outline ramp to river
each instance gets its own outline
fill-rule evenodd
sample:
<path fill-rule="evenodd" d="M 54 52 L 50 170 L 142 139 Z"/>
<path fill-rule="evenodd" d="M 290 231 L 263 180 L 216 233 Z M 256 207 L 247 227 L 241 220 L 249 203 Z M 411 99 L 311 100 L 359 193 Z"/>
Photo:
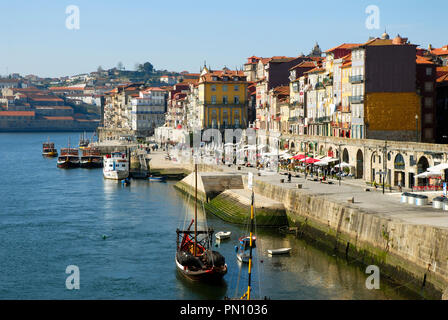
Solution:
<path fill-rule="evenodd" d="M 204 207 L 207 212 L 211 213 L 228 222 L 239 224 L 244 224 L 248 223 L 250 215 L 251 195 L 251 191 L 244 188 L 243 179 L 241 174 L 202 172 L 198 174 L 197 187 L 198 185 L 198 199 L 204 202 Z M 280 202 L 273 200 L 261 195 L 255 194 L 255 206 L 256 222 L 258 226 L 283 226 L 288 224 L 285 206 Z M 192 173 L 186 177 L 175 185 L 176 188 L 194 197 L 195 189 L 195 175 Z"/>

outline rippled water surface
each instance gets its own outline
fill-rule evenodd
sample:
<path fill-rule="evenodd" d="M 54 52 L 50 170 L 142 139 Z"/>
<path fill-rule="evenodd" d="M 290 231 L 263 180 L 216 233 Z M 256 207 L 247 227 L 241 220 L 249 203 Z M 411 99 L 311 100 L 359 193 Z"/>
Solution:
<path fill-rule="evenodd" d="M 220 286 L 196 284 L 184 280 L 176 271 L 174 261 L 176 242 L 176 229 L 191 219 L 191 203 L 173 188 L 173 182 L 161 183 L 133 180 L 130 187 L 122 187 L 119 183 L 103 179 L 101 169 L 77 169 L 65 170 L 56 168 L 56 160 L 41 157 L 42 142 L 49 136 L 59 150 L 66 146 L 69 135 L 73 146 L 79 140 L 79 133 L 0 133 L 1 182 L 0 187 L 0 298 L 5 299 L 221 299 L 225 296 L 235 297 L 242 294 L 247 283 L 247 267 L 237 265 L 234 248 L 239 236 L 245 233 L 246 227 L 231 225 L 212 216 L 207 217 L 208 224 L 216 230 L 232 230 L 232 238 L 214 248 L 225 256 L 230 270 Z M 255 295 L 275 299 L 407 299 L 409 295 L 394 289 L 392 285 L 382 281 L 380 290 L 367 290 L 365 286 L 366 274 L 359 268 L 308 245 L 292 235 L 282 235 L 274 230 L 258 230 L 259 243 L 253 275 Z M 80 271 L 80 290 L 66 290 L 66 267 L 70 265 L 77 265 Z M 291 256 L 268 257 L 265 250 L 280 247 L 292 247 Z"/>

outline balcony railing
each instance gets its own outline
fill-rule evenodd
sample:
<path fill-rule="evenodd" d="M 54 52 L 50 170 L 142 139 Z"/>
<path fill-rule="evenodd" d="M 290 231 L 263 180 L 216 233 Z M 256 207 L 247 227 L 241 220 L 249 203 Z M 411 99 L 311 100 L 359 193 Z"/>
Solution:
<path fill-rule="evenodd" d="M 315 119 L 317 123 L 329 122 L 331 121 L 331 117 L 327 116 L 323 116 L 325 117 L 319 117 Z"/>
<path fill-rule="evenodd" d="M 364 76 L 362 75 L 358 75 L 354 76 L 350 76 L 349 79 L 350 83 L 362 83 L 364 80 Z"/>
<path fill-rule="evenodd" d="M 359 104 L 364 102 L 364 96 L 362 95 L 358 96 L 353 96 L 349 97 L 349 99 L 350 103 L 355 104 Z"/>

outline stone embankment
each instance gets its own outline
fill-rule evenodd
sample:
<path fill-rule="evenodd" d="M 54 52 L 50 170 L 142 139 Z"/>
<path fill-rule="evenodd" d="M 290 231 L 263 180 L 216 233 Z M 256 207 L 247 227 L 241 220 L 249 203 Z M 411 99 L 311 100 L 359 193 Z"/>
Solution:
<path fill-rule="evenodd" d="M 200 172 L 197 178 L 197 193 L 198 199 L 204 203 L 204 207 L 207 212 L 211 213 L 228 222 L 239 224 L 246 224 L 249 222 L 251 201 L 251 192 L 244 188 L 242 174 L 216 173 Z M 273 227 L 285 226 L 288 222 L 284 205 L 281 203 L 260 195 L 255 195 L 254 206 L 256 214 L 256 221 L 258 226 Z M 195 194 L 195 174 L 193 172 L 174 186 L 179 190 L 192 196 Z"/>
<path fill-rule="evenodd" d="M 348 182 L 341 185 L 326 185 L 301 178 L 303 189 L 298 189 L 294 184 L 280 183 L 280 175 L 269 176 L 254 176 L 254 190 L 257 197 L 256 202 L 268 208 L 266 215 L 277 212 L 286 212 L 290 227 L 298 227 L 298 234 L 345 256 L 349 259 L 354 259 L 365 265 L 377 265 L 380 269 L 381 277 L 389 277 L 398 283 L 429 298 L 447 298 L 448 278 L 448 214 L 430 206 L 422 207 L 400 204 L 399 194 L 384 195 L 376 191 L 366 192 L 364 187 L 355 187 Z M 221 181 L 221 192 L 208 197 L 205 190 L 201 196 L 203 200 L 209 200 L 208 205 L 221 209 L 216 215 L 226 219 L 233 214 L 247 211 L 250 197 L 247 188 L 247 174 L 234 169 L 222 166 L 200 165 L 199 172 L 221 172 L 222 176 L 231 175 L 241 177 L 244 186 L 236 188 Z M 174 164 L 166 161 L 167 165 L 190 172 L 193 165 Z M 192 193 L 191 183 L 182 182 L 183 190 Z"/>

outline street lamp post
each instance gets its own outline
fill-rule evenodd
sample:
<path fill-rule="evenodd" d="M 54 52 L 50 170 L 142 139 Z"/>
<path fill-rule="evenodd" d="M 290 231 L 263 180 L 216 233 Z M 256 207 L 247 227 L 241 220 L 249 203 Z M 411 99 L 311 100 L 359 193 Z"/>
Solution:
<path fill-rule="evenodd" d="M 383 182 L 382 189 L 383 195 L 385 192 L 385 180 L 387 176 L 387 141 L 386 139 L 383 153 Z"/>
<path fill-rule="evenodd" d="M 419 142 L 418 131 L 418 120 L 419 118 L 417 114 L 415 115 L 416 125 L 416 142 Z"/>
<path fill-rule="evenodd" d="M 339 186 L 341 185 L 342 171 L 341 173 L 342 169 L 341 153 L 341 144 L 339 144 L 339 173 L 338 178 L 339 182 Z"/>

